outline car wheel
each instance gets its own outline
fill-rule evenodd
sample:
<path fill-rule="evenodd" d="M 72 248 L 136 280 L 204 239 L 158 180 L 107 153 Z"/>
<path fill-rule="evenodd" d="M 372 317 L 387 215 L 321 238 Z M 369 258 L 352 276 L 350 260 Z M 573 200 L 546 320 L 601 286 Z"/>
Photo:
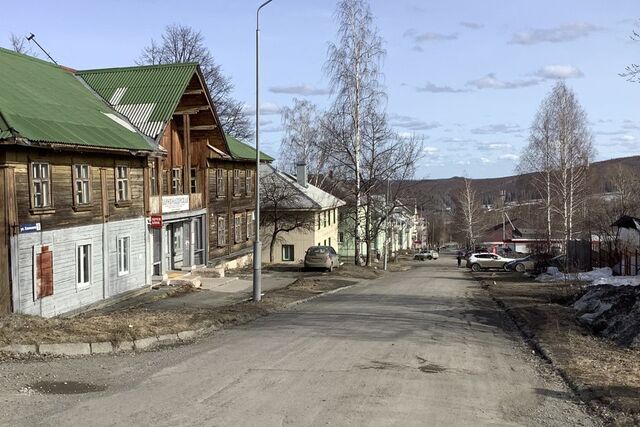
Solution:
<path fill-rule="evenodd" d="M 432 258 L 433 257 L 429 256 L 428 255 L 427 260 L 432 260 Z"/>
<path fill-rule="evenodd" d="M 333 263 L 331 263 L 331 264 L 328 268 L 328 272 L 333 272 Z"/>
<path fill-rule="evenodd" d="M 503 265 L 503 269 L 505 272 L 509 272 L 510 271 L 506 264 Z"/>
<path fill-rule="evenodd" d="M 516 264 L 515 269 L 516 272 L 520 272 L 521 273 L 525 271 L 525 267 L 524 264 L 518 263 L 520 264 Z"/>
<path fill-rule="evenodd" d="M 471 265 L 471 270 L 475 272 L 479 272 L 481 270 L 481 266 L 479 264 L 475 263 Z"/>

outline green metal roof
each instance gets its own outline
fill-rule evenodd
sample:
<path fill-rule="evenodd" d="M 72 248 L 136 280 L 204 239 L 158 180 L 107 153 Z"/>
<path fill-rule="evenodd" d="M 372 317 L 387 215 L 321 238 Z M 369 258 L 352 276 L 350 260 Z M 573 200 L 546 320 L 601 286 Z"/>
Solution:
<path fill-rule="evenodd" d="M 181 63 L 157 65 L 115 68 L 77 71 L 77 73 L 86 83 L 119 112 L 124 115 L 144 133 L 154 139 L 158 138 L 162 132 L 166 123 L 170 120 L 182 96 L 198 67 L 198 63 Z"/>
<path fill-rule="evenodd" d="M 0 48 L 0 115 L 3 119 L 0 123 L 0 138 L 9 138 L 14 130 L 16 136 L 35 142 L 71 144 L 81 146 L 149 151 L 154 150 L 148 140 L 93 93 L 76 77 L 69 71 L 59 66 L 5 49 Z"/>
<path fill-rule="evenodd" d="M 230 152 L 231 156 L 236 159 L 249 160 L 256 160 L 256 150 L 251 146 L 238 140 L 230 135 L 227 134 L 226 137 L 227 142 Z M 268 155 L 261 151 L 260 154 L 260 160 L 262 161 L 271 162 L 275 160 L 274 158 Z"/>

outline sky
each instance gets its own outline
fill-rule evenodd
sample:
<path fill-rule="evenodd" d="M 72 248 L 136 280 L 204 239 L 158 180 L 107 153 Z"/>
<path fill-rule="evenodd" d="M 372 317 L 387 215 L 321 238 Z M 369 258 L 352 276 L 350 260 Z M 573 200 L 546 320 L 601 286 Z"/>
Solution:
<path fill-rule="evenodd" d="M 384 81 L 388 96 L 387 110 L 391 124 L 399 134 L 415 134 L 424 139 L 424 152 L 417 169 L 416 178 L 444 178 L 455 176 L 486 178 L 511 175 L 529 135 L 529 127 L 540 103 L 560 78 L 574 90 L 589 118 L 598 160 L 640 154 L 640 84 L 628 82 L 619 75 L 630 62 L 640 62 L 640 42 L 629 38 L 635 28 L 640 31 L 640 3 L 636 0 L 538 0 L 534 1 L 488 0 L 427 1 L 411 0 L 370 0 L 376 27 L 385 44 Z M 216 0 L 180 2 L 155 0 L 43 1 L 3 0 L 3 15 L 12 17 L 0 23 L 0 46 L 9 47 L 9 34 L 27 35 L 31 32 L 59 63 L 78 69 L 134 65 L 143 47 L 153 39 L 159 39 L 166 25 L 183 24 L 201 31 L 215 59 L 234 83 L 234 96 L 246 104 L 247 115 L 255 110 L 255 12 L 260 0 Z M 328 45 L 336 38 L 335 0 L 275 0 L 261 11 L 261 149 L 277 157 L 282 136 L 280 108 L 291 105 L 293 98 L 306 98 L 324 108 L 332 102 L 324 69 Z"/>

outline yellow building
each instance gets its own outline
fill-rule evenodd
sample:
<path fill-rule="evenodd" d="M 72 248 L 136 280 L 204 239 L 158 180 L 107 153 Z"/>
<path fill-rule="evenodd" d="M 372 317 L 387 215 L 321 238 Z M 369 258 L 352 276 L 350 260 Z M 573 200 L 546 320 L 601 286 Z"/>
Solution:
<path fill-rule="evenodd" d="M 307 179 L 306 165 L 302 164 L 297 165 L 296 176 L 285 173 L 268 164 L 262 164 L 260 171 L 261 199 L 261 235 L 263 243 L 262 260 L 274 263 L 302 263 L 307 249 L 312 246 L 331 246 L 337 249 L 338 241 L 338 210 L 345 202 L 309 183 Z"/>

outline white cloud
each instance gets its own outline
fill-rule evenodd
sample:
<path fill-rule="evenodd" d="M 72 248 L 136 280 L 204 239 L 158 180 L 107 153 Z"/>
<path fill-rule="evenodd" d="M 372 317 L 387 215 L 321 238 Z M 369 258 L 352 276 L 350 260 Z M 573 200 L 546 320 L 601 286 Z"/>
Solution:
<path fill-rule="evenodd" d="M 480 157 L 479 160 L 482 164 L 488 164 L 493 163 L 493 160 L 489 158 L 485 157 Z"/>
<path fill-rule="evenodd" d="M 467 28 L 475 30 L 480 29 L 484 27 L 484 25 L 479 23 L 473 22 L 468 22 L 462 21 L 464 22 L 460 22 L 460 25 Z"/>
<path fill-rule="evenodd" d="M 498 157 L 499 160 L 505 160 L 516 161 L 519 159 L 519 155 L 506 153 L 508 154 L 503 154 L 499 156 Z"/>
<path fill-rule="evenodd" d="M 547 65 L 538 70 L 535 74 L 537 76 L 544 79 L 561 79 L 576 78 L 583 77 L 583 72 L 576 67 L 570 65 Z"/>
<path fill-rule="evenodd" d="M 268 115 L 279 114 L 281 113 L 281 107 L 273 103 L 267 103 L 261 104 L 260 110 L 260 114 Z M 255 106 L 246 104 L 244 106 L 243 113 L 246 115 L 255 115 Z"/>
<path fill-rule="evenodd" d="M 433 156 L 438 154 L 440 150 L 438 147 L 430 146 L 426 146 L 424 147 L 423 148 L 423 153 L 428 156 Z"/>
<path fill-rule="evenodd" d="M 309 85 L 303 84 L 298 85 L 280 86 L 273 86 L 269 88 L 269 91 L 273 93 L 284 94 L 289 94 L 305 96 L 326 95 L 330 94 L 330 90 L 321 88 L 317 88 Z"/>
<path fill-rule="evenodd" d="M 567 23 L 556 27 L 540 29 L 532 29 L 525 31 L 514 33 L 509 43 L 513 44 L 528 45 L 543 43 L 557 43 L 570 41 L 589 36 L 591 33 L 602 30 L 598 26 L 588 23 Z"/>
<path fill-rule="evenodd" d="M 394 114 L 390 114 L 390 122 L 391 126 L 395 127 L 402 128 L 414 131 L 423 130 L 428 130 L 436 128 L 441 126 L 441 124 L 437 122 L 429 122 L 416 118 L 409 116 Z"/>
<path fill-rule="evenodd" d="M 513 89 L 532 86 L 536 85 L 540 83 L 540 79 L 512 80 L 501 80 L 496 77 L 495 73 L 489 73 L 483 77 L 467 82 L 466 85 L 474 87 L 477 89 Z"/>
<path fill-rule="evenodd" d="M 523 131 L 524 130 L 521 126 L 516 124 L 501 123 L 499 124 L 493 124 L 477 128 L 471 129 L 471 133 L 480 135 L 484 135 L 500 133 L 511 134 L 515 134 Z"/>
<path fill-rule="evenodd" d="M 479 150 L 486 151 L 497 151 L 508 150 L 512 148 L 512 145 L 508 143 L 500 142 L 491 142 L 481 141 L 483 142 L 478 142 L 477 147 Z"/>
<path fill-rule="evenodd" d="M 441 93 L 456 93 L 469 92 L 469 89 L 456 89 L 446 85 L 442 86 L 429 82 L 427 82 L 424 86 L 418 87 L 417 86 L 416 91 L 420 92 Z"/>

